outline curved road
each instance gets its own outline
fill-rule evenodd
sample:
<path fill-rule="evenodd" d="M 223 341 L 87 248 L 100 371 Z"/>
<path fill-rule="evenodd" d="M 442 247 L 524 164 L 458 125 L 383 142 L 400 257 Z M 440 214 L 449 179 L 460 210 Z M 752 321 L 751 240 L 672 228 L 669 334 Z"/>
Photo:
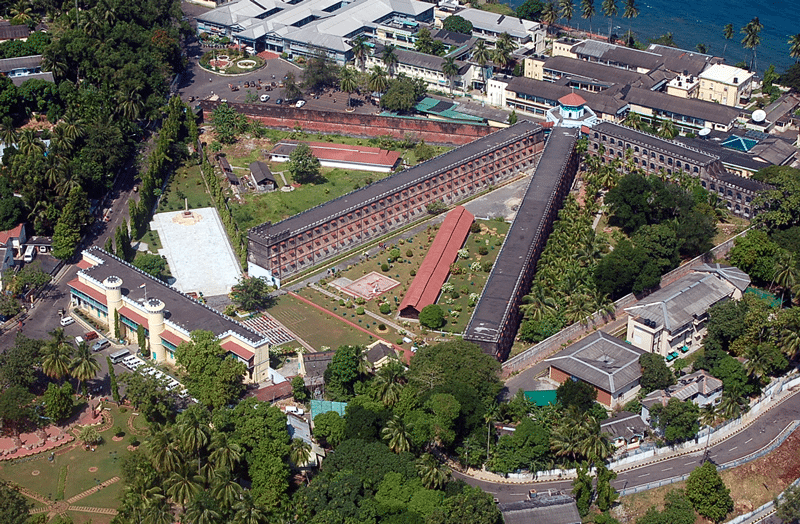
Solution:
<path fill-rule="evenodd" d="M 794 394 L 781 404 L 758 417 L 747 429 L 709 448 L 709 458 L 716 464 L 724 464 L 744 457 L 765 447 L 787 427 L 793 420 L 800 420 L 800 394 Z M 618 472 L 618 477 L 613 484 L 616 489 L 630 488 L 689 473 L 702 463 L 704 452 L 700 450 L 692 453 L 637 467 Z M 501 503 L 522 500 L 527 497 L 529 490 L 557 489 L 570 492 L 573 480 L 518 483 L 497 483 L 476 478 L 454 471 L 453 475 L 494 495 Z"/>

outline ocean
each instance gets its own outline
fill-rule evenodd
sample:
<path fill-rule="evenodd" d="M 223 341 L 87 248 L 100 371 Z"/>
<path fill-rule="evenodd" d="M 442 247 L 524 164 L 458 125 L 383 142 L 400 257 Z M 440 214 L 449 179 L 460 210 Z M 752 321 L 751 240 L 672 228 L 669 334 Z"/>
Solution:
<path fill-rule="evenodd" d="M 724 57 L 727 64 L 734 65 L 741 60 L 750 63 L 752 52 L 741 47 L 742 34 L 740 30 L 756 15 L 764 26 L 761 32 L 761 43 L 757 48 L 757 69 L 760 75 L 773 63 L 779 74 L 795 62 L 789 55 L 788 38 L 800 31 L 800 1 L 792 0 L 639 0 L 635 3 L 640 12 L 638 17 L 631 20 L 623 18 L 624 0 L 617 0 L 619 15 L 613 19 L 613 32 L 621 36 L 630 28 L 636 33 L 637 39 L 643 42 L 669 32 L 673 33 L 674 42 L 683 49 L 694 49 L 699 42 L 710 46 L 710 54 Z M 608 19 L 600 14 L 602 0 L 595 0 L 595 8 L 599 15 L 592 18 L 591 27 L 595 33 L 608 35 Z M 575 5 L 575 16 L 569 25 L 589 31 L 589 21 L 579 17 L 581 0 L 573 0 Z M 723 36 L 723 27 L 729 23 L 733 24 L 735 34 L 731 40 L 726 41 Z M 525 0 L 510 0 L 508 4 L 515 8 Z"/>

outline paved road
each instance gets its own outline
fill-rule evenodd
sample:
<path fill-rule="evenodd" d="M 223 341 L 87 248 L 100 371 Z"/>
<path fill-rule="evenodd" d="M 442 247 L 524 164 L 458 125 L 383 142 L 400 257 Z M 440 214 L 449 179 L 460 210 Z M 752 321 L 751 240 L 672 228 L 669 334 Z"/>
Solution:
<path fill-rule="evenodd" d="M 795 394 L 778 406 L 763 414 L 747 429 L 709 448 L 709 459 L 718 464 L 724 464 L 744 457 L 766 446 L 794 420 L 800 420 L 800 394 Z M 617 480 L 613 484 L 616 489 L 630 488 L 689 473 L 698 466 L 702 464 L 703 452 L 699 451 L 692 454 L 676 457 L 625 471 L 619 472 Z M 470 477 L 458 472 L 453 472 L 455 476 L 494 495 L 501 502 L 510 502 L 524 499 L 530 489 L 542 490 L 549 489 L 571 490 L 572 480 L 518 484 L 500 484 Z"/>

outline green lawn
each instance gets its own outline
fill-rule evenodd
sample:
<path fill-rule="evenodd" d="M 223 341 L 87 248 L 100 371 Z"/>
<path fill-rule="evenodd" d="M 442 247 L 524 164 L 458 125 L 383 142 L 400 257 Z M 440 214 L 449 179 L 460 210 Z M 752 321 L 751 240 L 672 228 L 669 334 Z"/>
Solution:
<path fill-rule="evenodd" d="M 186 165 L 179 167 L 171 179 L 159 204 L 157 212 L 161 212 L 176 211 L 184 209 L 185 203 L 184 199 L 188 199 L 188 208 L 193 209 L 207 207 L 211 207 L 212 203 L 208 194 L 198 165 Z"/>
<path fill-rule="evenodd" d="M 334 349 L 342 345 L 365 345 L 374 340 L 368 335 L 339 321 L 309 305 L 290 296 L 284 295 L 277 299 L 277 303 L 267 311 L 314 348 L 320 351 L 323 346 Z M 348 310 L 347 315 L 348 320 L 358 323 L 351 314 L 355 314 L 354 310 Z M 308 295 L 305 290 L 302 295 Z"/>

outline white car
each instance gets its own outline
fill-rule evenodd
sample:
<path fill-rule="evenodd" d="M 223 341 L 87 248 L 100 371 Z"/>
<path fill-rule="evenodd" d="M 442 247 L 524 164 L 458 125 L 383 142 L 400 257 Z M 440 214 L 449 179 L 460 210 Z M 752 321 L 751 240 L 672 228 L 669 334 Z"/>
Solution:
<path fill-rule="evenodd" d="M 80 344 L 84 343 L 84 340 L 82 336 L 77 336 L 76 335 L 75 340 L 76 345 L 80 346 Z"/>
<path fill-rule="evenodd" d="M 270 100 L 270 95 L 266 94 L 262 94 L 260 97 L 260 101 L 262 102 L 266 102 Z"/>
<path fill-rule="evenodd" d="M 62 327 L 70 325 L 74 323 L 74 319 L 70 316 L 65 316 L 60 319 L 60 324 Z"/>
<path fill-rule="evenodd" d="M 306 103 L 306 101 L 304 100 L 298 100 L 296 104 L 296 108 L 300 108 L 304 106 Z"/>

